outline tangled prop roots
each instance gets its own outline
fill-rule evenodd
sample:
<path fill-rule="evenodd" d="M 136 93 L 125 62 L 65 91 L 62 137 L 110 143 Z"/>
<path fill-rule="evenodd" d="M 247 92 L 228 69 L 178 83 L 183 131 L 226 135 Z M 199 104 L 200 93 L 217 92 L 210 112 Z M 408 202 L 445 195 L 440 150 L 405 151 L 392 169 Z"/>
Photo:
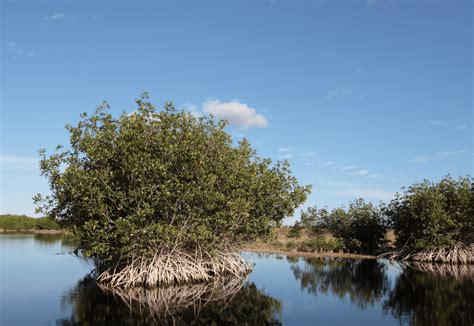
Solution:
<path fill-rule="evenodd" d="M 120 298 L 129 308 L 132 311 L 138 311 L 151 315 L 152 317 L 162 319 L 163 317 L 174 316 L 187 309 L 192 308 L 195 315 L 199 313 L 201 309 L 211 302 L 217 301 L 221 304 L 225 304 L 231 301 L 234 295 L 238 293 L 246 282 L 246 277 L 233 277 L 229 278 L 215 278 L 212 282 L 204 283 L 174 285 L 149 289 L 141 287 L 129 288 L 113 288 L 99 284 L 100 288 L 105 291 L 109 291 Z"/>
<path fill-rule="evenodd" d="M 455 264 L 474 264 L 474 244 L 464 245 L 459 243 L 449 248 L 437 248 L 429 250 L 425 250 L 415 253 L 410 253 L 403 249 L 383 254 L 378 257 L 382 258 L 387 258 L 393 260 L 424 262 L 437 262 Z"/>
<path fill-rule="evenodd" d="M 143 286 L 150 288 L 159 286 L 186 283 L 209 282 L 218 278 L 224 278 L 230 276 L 241 278 L 247 275 L 251 270 L 254 264 L 244 260 L 240 255 L 234 252 L 217 252 L 214 256 L 200 251 L 196 251 L 193 256 L 187 253 L 179 250 L 172 250 L 168 252 L 156 252 L 152 258 L 146 258 L 142 257 L 133 259 L 127 264 L 123 265 L 117 265 L 107 269 L 96 278 L 98 282 L 106 285 L 111 288 Z"/>
<path fill-rule="evenodd" d="M 403 262 L 402 266 L 413 269 L 434 274 L 438 276 L 447 276 L 452 277 L 457 280 L 464 279 L 469 279 L 474 281 L 474 265 L 468 264 L 461 265 L 459 264 L 435 264 L 423 262 Z"/>

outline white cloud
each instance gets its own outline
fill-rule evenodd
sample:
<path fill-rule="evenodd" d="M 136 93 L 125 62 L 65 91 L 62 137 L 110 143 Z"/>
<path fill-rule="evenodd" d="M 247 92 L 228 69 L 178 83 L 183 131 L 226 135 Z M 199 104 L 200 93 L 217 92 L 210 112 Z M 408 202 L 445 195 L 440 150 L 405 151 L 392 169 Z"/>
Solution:
<path fill-rule="evenodd" d="M 380 200 L 388 200 L 392 199 L 395 193 L 387 191 L 374 189 L 358 188 L 352 188 L 342 191 L 336 192 L 336 196 L 347 197 L 364 198 L 368 198 Z"/>
<path fill-rule="evenodd" d="M 351 170 L 356 169 L 359 167 L 357 166 L 345 166 L 347 167 L 343 167 L 336 169 L 339 171 L 347 171 Z"/>
<path fill-rule="evenodd" d="M 27 157 L 12 155 L 0 155 L 0 166 L 1 170 L 39 170 L 39 159 L 32 157 Z"/>
<path fill-rule="evenodd" d="M 364 169 L 360 169 L 362 170 L 359 170 L 353 173 L 355 174 L 353 175 L 364 176 L 366 175 L 369 174 L 369 171 Z"/>
<path fill-rule="evenodd" d="M 452 156 L 463 154 L 467 152 L 467 150 L 457 150 L 453 151 L 449 151 L 441 152 L 428 156 L 418 156 L 411 160 L 409 161 L 416 163 L 422 163 L 439 160 L 441 159 L 448 158 Z"/>
<path fill-rule="evenodd" d="M 353 93 L 352 89 L 347 88 L 345 89 L 335 89 L 329 92 L 326 97 L 329 99 L 334 99 L 332 98 L 340 97 L 349 96 L 353 94 Z"/>
<path fill-rule="evenodd" d="M 455 127 L 455 130 L 463 130 L 467 129 L 467 126 L 466 125 L 463 125 Z"/>
<path fill-rule="evenodd" d="M 330 161 L 325 163 L 324 162 L 323 166 L 329 166 L 334 164 L 334 162 Z"/>
<path fill-rule="evenodd" d="M 62 13 L 55 13 L 50 16 L 44 17 L 45 20 L 51 20 L 60 21 L 65 19 L 66 17 L 66 15 Z"/>
<path fill-rule="evenodd" d="M 268 122 L 267 118 L 246 104 L 235 100 L 228 102 L 221 102 L 217 98 L 212 100 L 209 100 L 203 103 L 203 111 L 219 118 L 228 120 L 230 124 L 243 128 L 256 127 L 268 127 Z"/>

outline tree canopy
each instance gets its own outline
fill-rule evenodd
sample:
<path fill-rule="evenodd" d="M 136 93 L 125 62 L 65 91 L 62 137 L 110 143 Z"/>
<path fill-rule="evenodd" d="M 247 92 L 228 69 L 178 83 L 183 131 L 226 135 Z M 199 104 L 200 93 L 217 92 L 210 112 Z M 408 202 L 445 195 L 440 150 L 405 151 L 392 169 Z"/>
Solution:
<path fill-rule="evenodd" d="M 58 146 L 55 153 L 48 156 L 45 150 L 41 150 L 40 170 L 49 181 L 51 193 L 47 196 L 37 195 L 35 199 L 40 211 L 50 216 L 75 232 L 86 255 L 98 257 L 105 262 L 111 262 L 134 256 L 150 255 L 158 248 L 177 248 L 191 251 L 198 246 L 205 249 L 211 249 L 268 236 L 272 227 L 280 224 L 284 218 L 292 214 L 297 206 L 303 203 L 310 191 L 310 186 L 300 186 L 291 172 L 288 162 L 276 162 L 258 157 L 245 138 L 234 147 L 231 136 L 225 131 L 226 121 L 214 121 L 213 116 L 196 118 L 188 112 L 177 110 L 172 103 L 166 103 L 162 110 L 156 110 L 145 93 L 137 102 L 138 108 L 131 114 L 124 113 L 114 118 L 105 102 L 91 115 L 83 113 L 77 125 L 66 127 L 70 134 L 69 147 Z"/>
<path fill-rule="evenodd" d="M 406 189 L 404 193 L 398 193 L 386 209 L 386 213 L 393 225 L 397 239 L 397 245 L 409 251 L 417 251 L 441 247 L 451 247 L 457 243 L 470 244 L 474 243 L 474 180 L 468 176 L 455 179 L 447 176 L 437 183 L 426 180 L 414 184 Z"/>

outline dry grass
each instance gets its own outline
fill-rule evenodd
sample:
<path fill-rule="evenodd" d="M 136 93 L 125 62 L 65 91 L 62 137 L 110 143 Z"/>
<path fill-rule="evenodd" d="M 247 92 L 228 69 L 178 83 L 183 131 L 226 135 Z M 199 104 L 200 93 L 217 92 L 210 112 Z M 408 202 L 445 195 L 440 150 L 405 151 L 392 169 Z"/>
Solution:
<path fill-rule="evenodd" d="M 175 248 L 171 250 L 163 250 L 155 252 L 154 257 L 139 257 L 131 259 L 127 264 L 120 264 L 107 269 L 100 274 L 97 278 L 98 282 L 106 285 L 111 288 L 127 288 L 140 286 L 150 288 L 160 286 L 184 283 L 211 282 L 215 279 L 233 276 L 240 278 L 247 275 L 251 270 L 254 264 L 244 260 L 239 254 L 232 250 L 218 251 L 212 255 L 197 248 L 193 254 Z"/>
<path fill-rule="evenodd" d="M 435 248 L 414 253 L 408 252 L 402 248 L 402 249 L 385 253 L 379 256 L 381 258 L 387 258 L 391 260 L 413 261 L 420 262 L 437 262 L 455 264 L 474 264 L 474 243 L 468 246 L 459 243 L 449 248 Z"/>

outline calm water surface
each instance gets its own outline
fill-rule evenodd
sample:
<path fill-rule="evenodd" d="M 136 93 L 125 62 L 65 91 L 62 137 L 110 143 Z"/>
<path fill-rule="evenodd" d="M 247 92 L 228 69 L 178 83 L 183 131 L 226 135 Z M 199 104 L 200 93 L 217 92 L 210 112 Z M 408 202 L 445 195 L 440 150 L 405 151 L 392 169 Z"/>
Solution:
<path fill-rule="evenodd" d="M 120 293 L 114 293 L 98 287 L 88 275 L 93 268 L 91 264 L 69 253 L 74 247 L 58 236 L 23 234 L 0 234 L 0 325 L 139 325 L 162 324 L 227 325 L 434 325 L 474 325 L 474 285 L 472 273 L 458 275 L 423 272 L 384 261 L 366 260 L 306 258 L 295 258 L 277 255 L 242 254 L 257 263 L 246 282 L 229 282 L 223 287 L 198 285 L 191 287 L 174 287 L 152 291 L 139 290 Z"/>

